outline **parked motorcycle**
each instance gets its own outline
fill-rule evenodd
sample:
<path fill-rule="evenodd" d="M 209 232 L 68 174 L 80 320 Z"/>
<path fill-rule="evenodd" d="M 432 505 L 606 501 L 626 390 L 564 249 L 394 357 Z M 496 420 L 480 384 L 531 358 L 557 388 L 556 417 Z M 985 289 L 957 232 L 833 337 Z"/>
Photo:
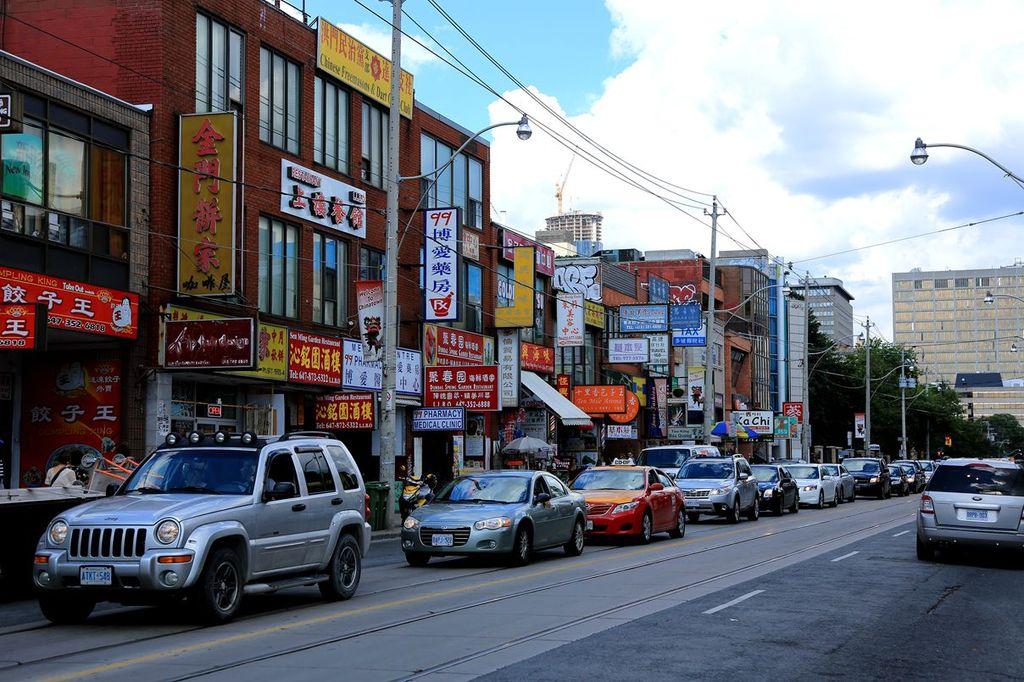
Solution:
<path fill-rule="evenodd" d="M 411 476 L 403 479 L 403 487 L 399 502 L 400 517 L 403 521 L 409 516 L 411 512 L 433 499 L 434 494 L 433 490 L 437 485 L 436 477 L 431 473 L 422 478 Z"/>

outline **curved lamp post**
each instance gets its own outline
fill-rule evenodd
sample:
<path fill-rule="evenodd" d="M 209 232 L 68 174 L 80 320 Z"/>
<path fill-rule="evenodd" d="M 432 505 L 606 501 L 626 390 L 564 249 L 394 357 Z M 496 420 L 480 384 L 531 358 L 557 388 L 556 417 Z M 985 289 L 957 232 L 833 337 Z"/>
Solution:
<path fill-rule="evenodd" d="M 997 161 L 988 155 L 976 149 L 963 145 L 948 143 L 939 143 L 927 144 L 923 142 L 921 138 L 917 138 L 915 142 L 915 146 L 910 158 L 913 164 L 918 165 L 922 165 L 930 158 L 926 149 L 934 147 L 947 147 L 965 150 L 973 153 L 985 159 L 1003 171 L 1005 175 L 1011 178 L 1024 188 L 1024 180 Z"/>

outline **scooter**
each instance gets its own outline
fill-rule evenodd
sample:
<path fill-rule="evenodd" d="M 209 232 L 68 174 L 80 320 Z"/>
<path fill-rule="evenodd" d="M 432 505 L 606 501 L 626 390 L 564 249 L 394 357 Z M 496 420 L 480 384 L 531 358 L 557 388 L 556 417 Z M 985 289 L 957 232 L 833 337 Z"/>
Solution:
<path fill-rule="evenodd" d="M 403 480 L 403 489 L 399 501 L 400 516 L 403 521 L 416 509 L 432 500 L 434 495 L 433 490 L 436 485 L 436 477 L 432 474 L 428 474 L 421 479 L 415 476 L 410 476 Z"/>

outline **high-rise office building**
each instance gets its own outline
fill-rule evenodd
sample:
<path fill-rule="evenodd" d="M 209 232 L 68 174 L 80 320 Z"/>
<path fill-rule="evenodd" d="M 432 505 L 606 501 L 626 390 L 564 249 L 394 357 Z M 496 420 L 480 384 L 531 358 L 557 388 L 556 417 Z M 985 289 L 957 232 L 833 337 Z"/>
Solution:
<path fill-rule="evenodd" d="M 841 348 L 849 348 L 853 346 L 853 313 L 852 302 L 854 298 L 844 287 L 842 280 L 829 277 L 811 278 L 808 290 L 808 304 L 812 314 L 819 324 L 820 331 Z"/>
<path fill-rule="evenodd" d="M 920 367 L 928 372 L 928 379 L 953 383 L 958 373 L 999 372 L 1004 380 L 1024 377 L 1024 351 L 1024 339 L 1024 303 L 1012 297 L 1024 297 L 1024 265 L 1019 263 L 1012 266 L 986 269 L 931 271 L 914 270 L 892 275 L 894 341 L 915 347 Z M 987 304 L 986 299 L 991 292 L 992 296 Z"/>

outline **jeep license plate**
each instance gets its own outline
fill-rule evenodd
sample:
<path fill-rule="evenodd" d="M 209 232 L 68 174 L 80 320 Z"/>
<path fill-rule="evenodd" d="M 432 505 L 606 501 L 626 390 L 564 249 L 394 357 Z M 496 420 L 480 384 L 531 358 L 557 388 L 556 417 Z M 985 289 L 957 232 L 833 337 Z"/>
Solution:
<path fill-rule="evenodd" d="M 443 547 L 449 547 L 453 546 L 453 534 L 435 534 L 431 536 L 431 542 L 432 546 Z"/>
<path fill-rule="evenodd" d="M 108 586 L 112 585 L 112 567 L 106 566 L 84 566 L 80 568 L 80 584 L 83 586 Z"/>

